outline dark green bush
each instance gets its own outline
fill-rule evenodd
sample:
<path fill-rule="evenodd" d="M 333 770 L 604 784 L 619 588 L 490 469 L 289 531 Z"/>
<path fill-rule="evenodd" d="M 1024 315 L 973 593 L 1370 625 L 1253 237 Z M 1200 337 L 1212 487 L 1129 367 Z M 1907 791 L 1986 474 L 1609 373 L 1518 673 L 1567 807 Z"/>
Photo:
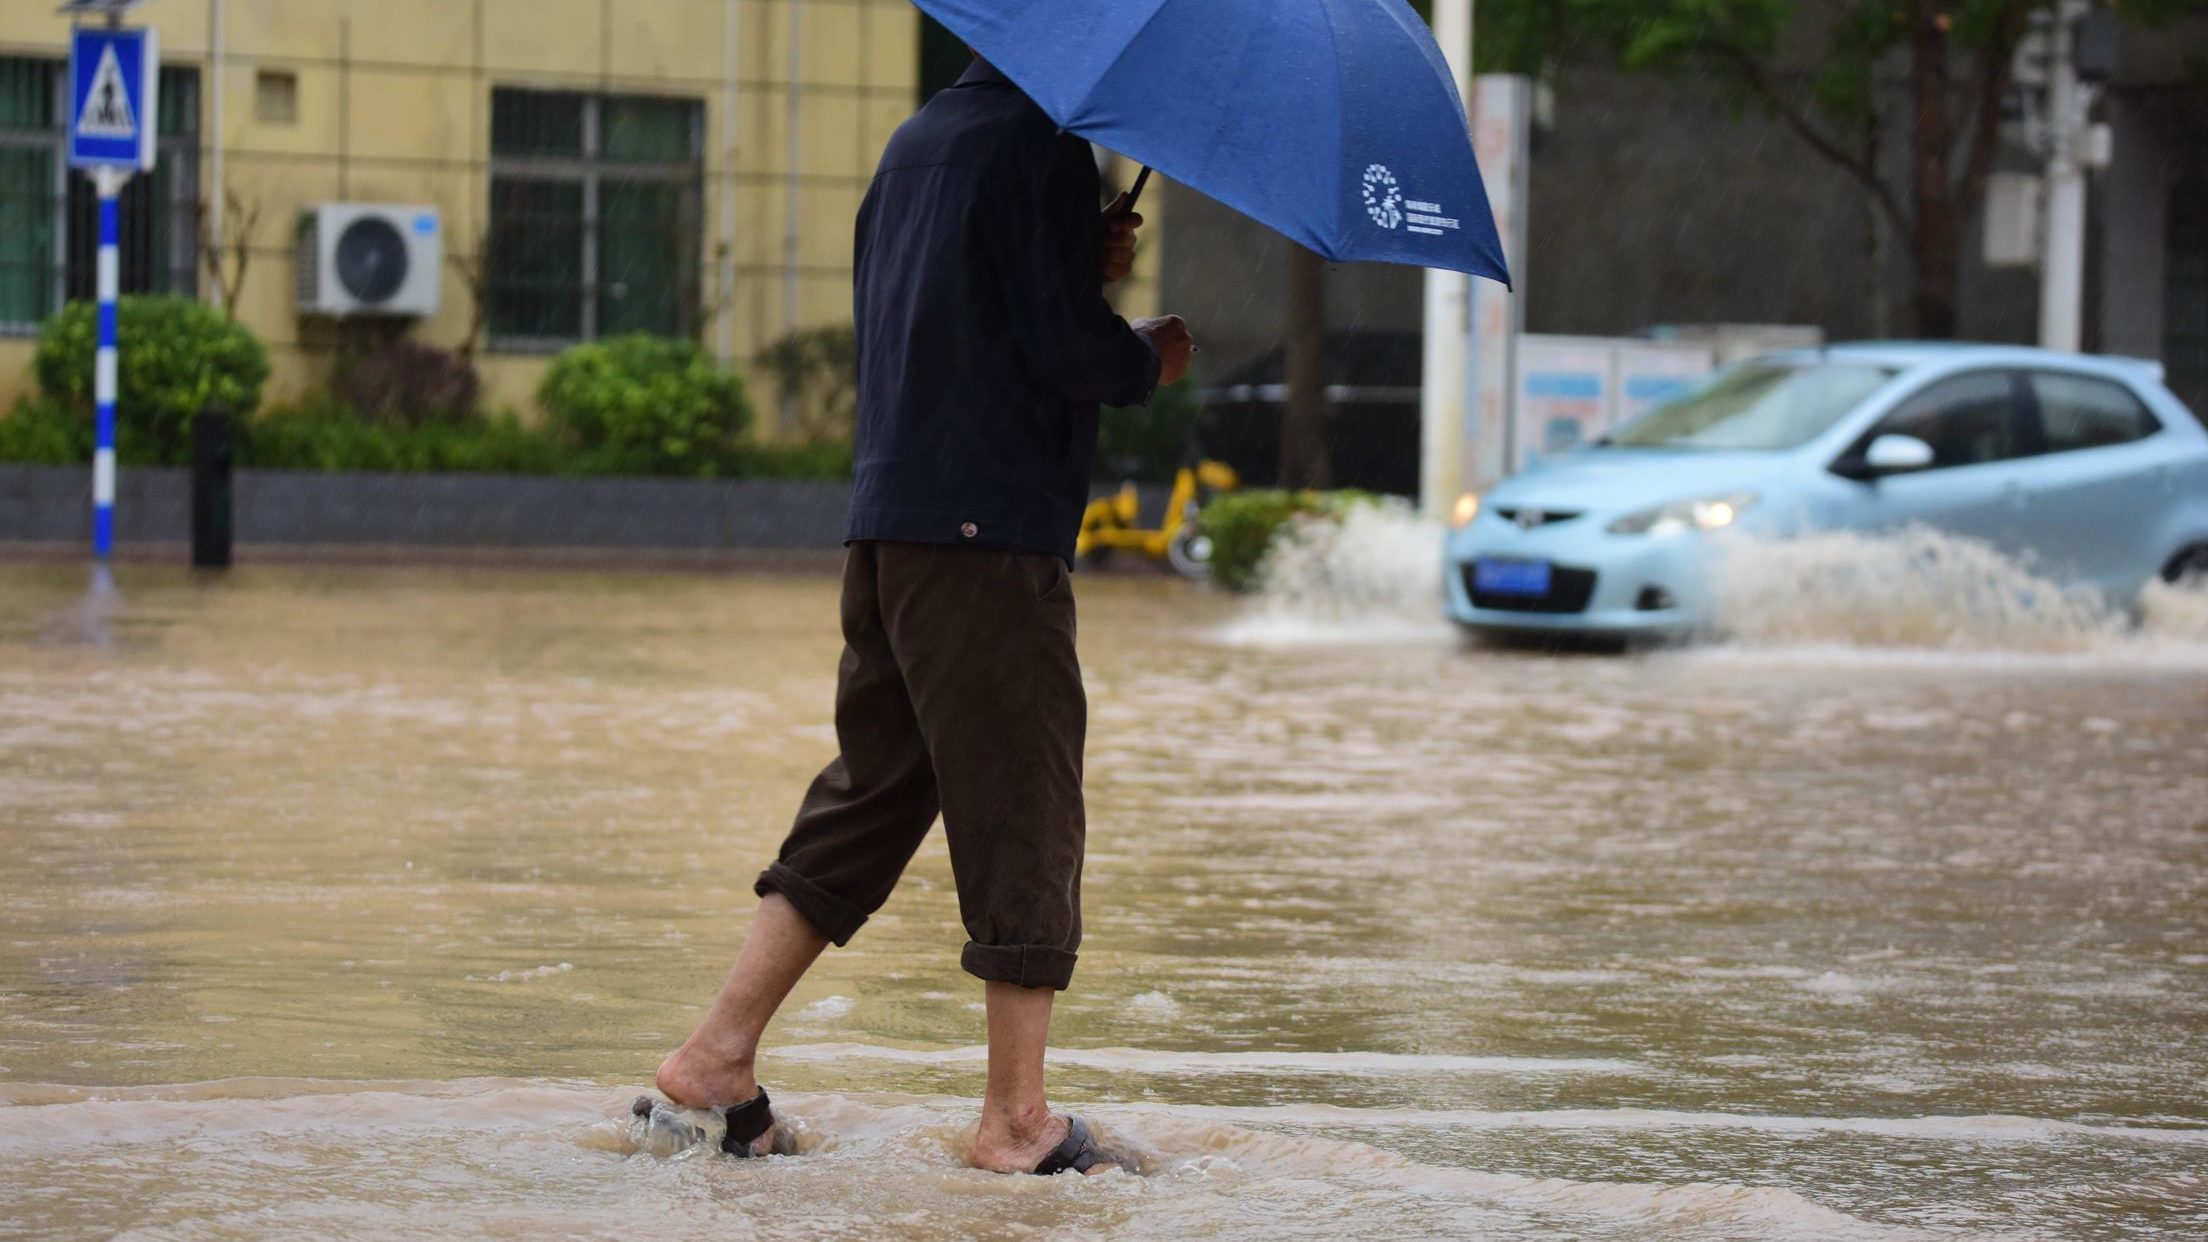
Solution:
<path fill-rule="evenodd" d="M 0 463 L 59 466 L 88 463 L 92 455 L 93 427 L 89 420 L 56 402 L 23 397 L 0 422 Z"/>
<path fill-rule="evenodd" d="M 642 449 L 577 449 L 568 438 L 547 428 L 526 427 L 511 413 L 469 423 L 434 423 L 408 428 L 365 420 L 340 403 L 327 401 L 266 412 L 240 432 L 238 462 L 244 467 L 320 471 L 477 473 L 607 477 L 659 474 L 656 456 Z M 740 442 L 722 447 L 696 473 L 715 476 L 809 480 L 849 478 L 852 446 L 847 442 L 764 444 Z M 4 423 L 0 423 L 0 455 L 9 444 Z"/>
<path fill-rule="evenodd" d="M 478 416 L 481 382 L 473 363 L 454 353 L 413 340 L 399 339 L 348 350 L 340 355 L 332 374 L 336 398 L 369 420 L 409 427 L 470 422 Z"/>
<path fill-rule="evenodd" d="M 540 388 L 539 399 L 555 428 L 586 455 L 621 464 L 624 472 L 703 476 L 720 474 L 724 456 L 751 423 L 752 413 L 741 378 L 720 369 L 695 343 L 639 334 L 573 347 L 556 360 Z"/>
<path fill-rule="evenodd" d="M 189 460 L 191 421 L 201 409 L 220 404 L 242 420 L 257 410 L 269 371 L 267 352 L 251 332 L 214 309 L 188 298 L 164 295 L 123 297 L 119 306 L 118 438 L 124 460 L 179 465 Z M 93 370 L 97 339 L 97 307 L 90 302 L 73 302 L 45 323 L 35 356 L 34 369 L 43 394 L 89 420 L 93 409 Z"/>
<path fill-rule="evenodd" d="M 765 443 L 747 442 L 737 445 L 730 455 L 728 475 L 740 477 L 792 480 L 831 480 L 848 479 L 853 475 L 854 445 L 850 439 L 824 439 L 811 441 Z"/>
<path fill-rule="evenodd" d="M 1311 491 L 1252 490 L 1223 494 L 1206 505 L 1199 518 L 1204 531 L 1213 540 L 1212 579 L 1235 592 L 1247 591 L 1255 588 L 1266 557 L 1278 535 L 1298 516 L 1334 516 L 1357 504 L 1372 503 L 1376 498 L 1369 493 L 1354 491 L 1317 492 Z"/>
<path fill-rule="evenodd" d="M 1199 425 L 1204 409 L 1192 379 L 1184 379 L 1159 389 L 1148 406 L 1104 409 L 1093 476 L 1099 481 L 1113 483 L 1129 480 L 1145 483 L 1169 483 L 1200 442 Z"/>
<path fill-rule="evenodd" d="M 469 423 L 433 423 L 410 429 L 366 420 L 340 404 L 324 403 L 270 412 L 250 425 L 240 438 L 239 465 L 258 468 L 333 471 L 525 474 L 560 474 L 573 456 L 555 436 L 523 426 L 511 413 Z"/>

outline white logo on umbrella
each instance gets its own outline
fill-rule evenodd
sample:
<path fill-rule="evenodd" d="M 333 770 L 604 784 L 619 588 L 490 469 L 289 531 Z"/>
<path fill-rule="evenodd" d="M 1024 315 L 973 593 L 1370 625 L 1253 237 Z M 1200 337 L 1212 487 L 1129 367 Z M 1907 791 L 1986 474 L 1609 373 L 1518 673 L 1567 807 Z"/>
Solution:
<path fill-rule="evenodd" d="M 1368 166 L 1363 178 L 1363 200 L 1368 214 L 1379 227 L 1392 230 L 1400 226 L 1404 218 L 1402 207 L 1403 197 L 1396 178 L 1385 165 L 1373 164 Z"/>

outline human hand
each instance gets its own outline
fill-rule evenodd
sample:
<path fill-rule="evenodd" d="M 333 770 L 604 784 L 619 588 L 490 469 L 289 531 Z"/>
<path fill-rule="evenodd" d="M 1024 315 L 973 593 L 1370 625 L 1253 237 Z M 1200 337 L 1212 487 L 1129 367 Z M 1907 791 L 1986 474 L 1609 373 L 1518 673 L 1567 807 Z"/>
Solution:
<path fill-rule="evenodd" d="M 1179 316 L 1168 315 L 1164 317 L 1141 319 L 1130 326 L 1150 343 L 1160 359 L 1159 384 L 1164 385 L 1176 382 L 1187 374 L 1195 348 L 1192 335 L 1185 321 Z"/>
<path fill-rule="evenodd" d="M 1101 224 L 1099 249 L 1102 280 L 1107 284 L 1115 283 L 1126 278 L 1132 272 L 1137 244 L 1136 233 L 1144 222 L 1144 217 L 1128 210 L 1130 195 L 1123 191 L 1104 212 Z"/>

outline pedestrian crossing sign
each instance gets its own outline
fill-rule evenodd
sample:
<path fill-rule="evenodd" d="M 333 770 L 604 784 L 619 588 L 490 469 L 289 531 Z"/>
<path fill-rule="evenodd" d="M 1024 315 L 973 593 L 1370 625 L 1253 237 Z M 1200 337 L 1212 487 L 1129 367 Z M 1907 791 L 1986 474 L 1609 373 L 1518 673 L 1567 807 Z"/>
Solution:
<path fill-rule="evenodd" d="M 150 172 L 155 162 L 158 90 L 158 49 L 154 30 L 80 27 L 73 34 L 71 66 L 70 165 L 82 169 L 109 168 Z"/>

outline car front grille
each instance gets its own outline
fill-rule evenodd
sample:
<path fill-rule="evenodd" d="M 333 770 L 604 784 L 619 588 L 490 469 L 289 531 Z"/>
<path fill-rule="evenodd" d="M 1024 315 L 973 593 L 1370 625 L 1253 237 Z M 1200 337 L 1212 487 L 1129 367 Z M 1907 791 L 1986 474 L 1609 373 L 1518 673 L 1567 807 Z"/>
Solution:
<path fill-rule="evenodd" d="M 1495 594 L 1478 589 L 1475 565 L 1466 564 L 1462 571 L 1466 589 L 1475 607 L 1484 610 L 1553 615 L 1579 614 L 1586 611 L 1593 597 L 1597 580 L 1596 571 L 1562 566 L 1553 567 L 1549 594 L 1541 596 Z"/>
<path fill-rule="evenodd" d="M 1529 507 L 1498 507 L 1495 511 L 1497 516 L 1503 520 L 1528 530 L 1575 520 L 1583 515 L 1583 511 L 1555 511 Z"/>

